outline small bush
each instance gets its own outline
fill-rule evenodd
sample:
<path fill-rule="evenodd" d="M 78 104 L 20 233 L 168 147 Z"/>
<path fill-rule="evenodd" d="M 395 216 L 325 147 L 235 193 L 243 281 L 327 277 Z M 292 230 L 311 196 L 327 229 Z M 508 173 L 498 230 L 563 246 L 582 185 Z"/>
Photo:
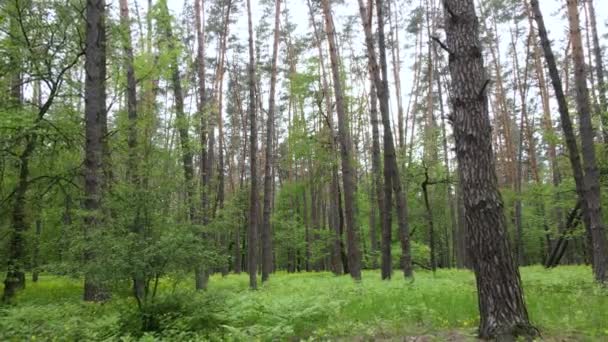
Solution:
<path fill-rule="evenodd" d="M 131 335 L 140 337 L 147 333 L 160 336 L 168 334 L 174 335 L 176 331 L 187 332 L 195 332 L 200 335 L 217 332 L 225 321 L 224 298 L 216 294 L 204 293 L 189 293 L 173 294 L 159 297 L 145 304 L 140 308 L 131 305 L 125 308 L 119 319 L 120 335 Z"/>

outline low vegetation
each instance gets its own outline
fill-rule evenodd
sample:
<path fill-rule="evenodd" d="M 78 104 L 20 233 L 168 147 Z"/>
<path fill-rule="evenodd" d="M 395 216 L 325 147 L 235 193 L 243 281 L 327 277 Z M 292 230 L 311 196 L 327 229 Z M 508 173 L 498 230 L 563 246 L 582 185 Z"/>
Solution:
<path fill-rule="evenodd" d="M 362 337 L 393 338 L 428 335 L 440 339 L 449 335 L 464 340 L 474 339 L 478 318 L 474 276 L 471 272 L 463 270 L 440 270 L 435 273 L 418 271 L 412 282 L 404 280 L 397 273 L 392 281 L 381 281 L 378 271 L 363 271 L 364 282 L 355 283 L 347 276 L 336 277 L 329 273 L 277 273 L 257 291 L 248 290 L 248 275 L 213 276 L 205 293 L 192 291 L 190 277 L 178 276 L 162 279 L 159 297 L 140 312 L 125 287 L 117 283 L 112 301 L 102 304 L 82 302 L 81 280 L 43 275 L 37 283 L 30 283 L 27 289 L 19 294 L 15 305 L 3 307 L 0 312 L 0 340 L 143 340 L 238 340 L 331 339 Z M 608 338 L 608 291 L 595 284 L 589 267 L 565 266 L 550 270 L 533 266 L 522 268 L 522 278 L 531 321 L 543 332 L 543 337 L 573 340 L 600 340 Z"/>

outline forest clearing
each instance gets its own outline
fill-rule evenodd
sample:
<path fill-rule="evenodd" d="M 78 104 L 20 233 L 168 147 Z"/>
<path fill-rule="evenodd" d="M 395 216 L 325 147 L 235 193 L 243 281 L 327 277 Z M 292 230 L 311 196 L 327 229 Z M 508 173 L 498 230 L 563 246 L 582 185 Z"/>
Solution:
<path fill-rule="evenodd" d="M 608 241 L 606 231 L 608 195 L 608 93 L 604 45 L 608 40 L 608 2 L 594 0 L 1 0 L 0 5 L 0 275 L 0 340 L 17 341 L 218 341 L 379 340 L 444 341 L 491 340 L 608 341 Z"/>

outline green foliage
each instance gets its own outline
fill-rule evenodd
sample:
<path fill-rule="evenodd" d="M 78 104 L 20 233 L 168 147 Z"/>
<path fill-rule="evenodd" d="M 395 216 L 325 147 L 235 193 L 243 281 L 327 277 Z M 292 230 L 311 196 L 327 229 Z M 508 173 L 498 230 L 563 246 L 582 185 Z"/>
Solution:
<path fill-rule="evenodd" d="M 107 304 L 80 303 L 80 280 L 58 277 L 43 276 L 39 282 L 31 285 L 17 298 L 17 305 L 0 308 L 0 340 L 123 340 L 130 341 L 234 340 L 241 341 L 258 340 L 362 338 L 398 338 L 432 333 L 442 339 L 442 332 L 450 331 L 467 339 L 474 336 L 478 320 L 475 281 L 472 272 L 459 270 L 438 270 L 436 274 L 419 270 L 412 281 L 405 281 L 397 275 L 390 281 L 381 281 L 377 271 L 364 271 L 362 283 L 353 283 L 348 276 L 337 277 L 327 273 L 276 274 L 256 292 L 247 290 L 248 275 L 213 276 L 206 293 L 196 293 L 191 288 L 190 279 L 176 281 L 170 277 L 163 278 L 160 285 L 164 293 L 142 310 L 136 310 L 132 299 L 118 294 Z M 594 282 L 589 267 L 565 266 L 550 270 L 534 266 L 522 268 L 522 278 L 531 321 L 549 338 L 583 340 L 602 340 L 608 338 L 607 320 L 608 293 Z M 146 330 L 142 324 L 142 313 L 148 323 Z"/>
<path fill-rule="evenodd" d="M 151 333 L 158 337 L 167 338 L 191 334 L 201 336 L 220 330 L 226 316 L 224 299 L 217 295 L 209 293 L 190 293 L 180 292 L 157 298 L 140 309 L 136 309 L 133 305 L 125 307 L 121 312 L 118 322 L 120 336 L 128 335 L 140 337 L 147 333 Z"/>

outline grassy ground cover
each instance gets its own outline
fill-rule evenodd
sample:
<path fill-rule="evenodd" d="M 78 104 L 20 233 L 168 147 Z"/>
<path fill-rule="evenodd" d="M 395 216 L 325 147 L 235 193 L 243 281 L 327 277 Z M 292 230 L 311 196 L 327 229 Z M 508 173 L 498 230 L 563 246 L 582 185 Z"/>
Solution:
<path fill-rule="evenodd" d="M 471 272 L 459 270 L 440 270 L 434 275 L 429 272 L 417 272 L 413 281 L 405 281 L 397 272 L 392 281 L 381 281 L 377 271 L 365 271 L 361 283 L 355 283 L 347 276 L 336 277 L 328 273 L 275 274 L 268 283 L 255 292 L 247 289 L 247 275 L 213 276 L 207 293 L 194 293 L 190 278 L 163 278 L 157 299 L 141 311 L 128 295 L 127 285 L 118 286 L 113 299 L 105 304 L 82 303 L 81 299 L 81 280 L 43 275 L 37 284 L 29 283 L 27 289 L 21 293 L 13 306 L 0 307 L 0 340 L 177 340 L 292 340 L 355 339 L 366 340 L 371 338 L 400 339 L 405 336 L 424 336 L 428 339 L 443 339 L 465 340 L 473 339 L 478 321 L 474 278 Z M 532 266 L 521 269 L 529 313 L 533 322 L 547 339 L 593 341 L 608 340 L 608 290 L 595 285 L 589 267 L 565 266 L 550 270 Z M 143 320 L 149 323 L 147 332 L 141 330 Z"/>

